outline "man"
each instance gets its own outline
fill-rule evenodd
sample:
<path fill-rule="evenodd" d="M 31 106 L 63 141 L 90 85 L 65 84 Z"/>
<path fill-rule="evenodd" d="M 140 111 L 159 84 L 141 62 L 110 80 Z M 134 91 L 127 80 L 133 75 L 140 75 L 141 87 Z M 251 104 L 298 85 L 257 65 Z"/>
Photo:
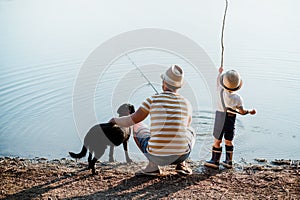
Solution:
<path fill-rule="evenodd" d="M 159 175 L 161 172 L 158 165 L 176 164 L 176 172 L 182 175 L 187 175 L 192 174 L 192 170 L 187 165 L 185 161 L 188 157 L 194 144 L 195 138 L 194 133 L 190 130 L 190 126 L 192 119 L 192 108 L 189 102 L 184 97 L 177 93 L 178 89 L 182 87 L 184 74 L 182 68 L 177 65 L 172 65 L 165 73 L 161 75 L 162 81 L 162 93 L 151 96 L 144 101 L 137 111 L 129 116 L 110 119 L 110 122 L 115 123 L 121 126 L 125 127 L 134 125 L 134 136 L 136 144 L 145 155 L 149 161 L 149 163 L 146 168 L 140 171 L 139 174 L 154 175 Z M 151 123 L 150 130 L 142 123 L 138 123 L 145 119 L 150 114 Z"/>

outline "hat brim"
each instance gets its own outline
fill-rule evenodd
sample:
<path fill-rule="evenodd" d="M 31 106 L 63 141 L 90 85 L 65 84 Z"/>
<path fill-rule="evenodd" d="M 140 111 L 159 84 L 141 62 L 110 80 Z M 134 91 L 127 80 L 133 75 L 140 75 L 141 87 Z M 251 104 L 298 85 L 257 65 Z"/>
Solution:
<path fill-rule="evenodd" d="M 242 87 L 243 83 L 242 79 L 240 79 L 240 83 L 238 87 L 234 88 L 229 88 L 225 86 L 223 81 L 224 77 L 225 74 L 223 74 L 222 76 L 221 74 L 220 81 L 220 85 L 225 89 L 229 91 L 236 91 L 240 89 Z"/>

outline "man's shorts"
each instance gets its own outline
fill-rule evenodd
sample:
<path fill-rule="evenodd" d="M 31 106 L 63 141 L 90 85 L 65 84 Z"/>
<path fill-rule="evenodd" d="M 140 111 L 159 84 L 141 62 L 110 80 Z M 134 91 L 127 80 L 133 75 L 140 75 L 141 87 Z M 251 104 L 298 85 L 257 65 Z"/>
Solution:
<path fill-rule="evenodd" d="M 177 155 L 163 156 L 159 156 L 151 155 L 147 150 L 148 142 L 150 138 L 150 130 L 145 124 L 140 122 L 140 123 L 134 125 L 133 127 L 133 131 L 134 139 L 136 143 L 139 148 L 149 160 L 157 164 L 162 166 L 172 164 L 176 164 L 180 163 L 184 161 L 189 157 L 193 144 L 190 147 L 190 151 L 187 153 L 183 155 Z"/>
<path fill-rule="evenodd" d="M 236 114 L 229 113 L 225 112 L 216 111 L 214 127 L 214 131 L 213 134 L 216 139 L 221 140 L 223 140 L 222 139 L 224 135 L 225 140 L 227 140 L 232 141 L 234 137 L 235 132 L 235 128 Z"/>

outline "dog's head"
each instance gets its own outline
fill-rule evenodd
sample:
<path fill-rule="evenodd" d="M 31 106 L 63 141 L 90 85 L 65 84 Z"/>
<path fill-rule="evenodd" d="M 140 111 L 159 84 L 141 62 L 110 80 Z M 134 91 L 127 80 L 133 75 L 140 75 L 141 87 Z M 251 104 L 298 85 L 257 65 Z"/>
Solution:
<path fill-rule="evenodd" d="M 121 116 L 126 116 L 131 114 L 135 112 L 135 109 L 133 105 L 132 104 L 124 103 L 126 104 L 122 104 L 118 109 L 117 112 L 121 118 Z"/>

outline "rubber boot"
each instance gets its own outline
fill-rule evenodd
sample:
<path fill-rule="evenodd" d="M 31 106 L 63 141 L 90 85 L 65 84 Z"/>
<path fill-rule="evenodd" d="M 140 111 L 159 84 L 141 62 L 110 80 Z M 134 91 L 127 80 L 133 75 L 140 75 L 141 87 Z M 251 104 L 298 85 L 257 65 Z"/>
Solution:
<path fill-rule="evenodd" d="M 221 164 L 225 167 L 229 169 L 231 169 L 233 165 L 232 163 L 233 153 L 233 146 L 229 146 L 225 145 L 226 153 L 226 157 L 225 162 L 224 160 Z"/>
<path fill-rule="evenodd" d="M 218 169 L 219 167 L 219 163 L 222 151 L 222 147 L 218 148 L 214 147 L 212 149 L 212 156 L 211 160 L 205 162 L 204 166 L 209 167 L 214 169 Z"/>

